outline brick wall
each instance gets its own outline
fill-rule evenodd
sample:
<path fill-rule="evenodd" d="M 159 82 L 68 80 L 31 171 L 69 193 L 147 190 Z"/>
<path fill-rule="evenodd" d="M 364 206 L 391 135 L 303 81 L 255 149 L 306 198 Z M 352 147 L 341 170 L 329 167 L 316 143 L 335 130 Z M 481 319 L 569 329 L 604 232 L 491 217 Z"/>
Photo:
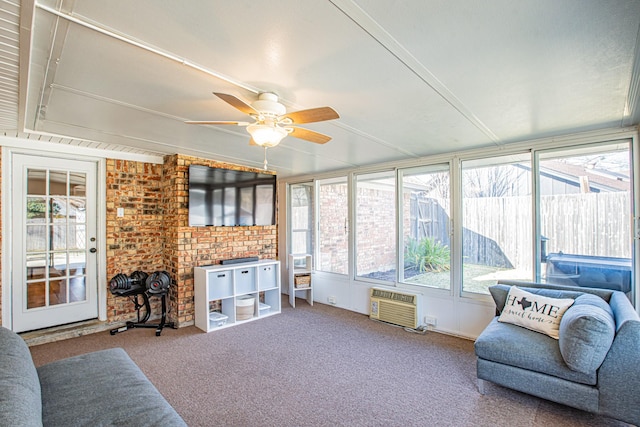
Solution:
<path fill-rule="evenodd" d="M 108 159 L 106 163 L 106 185 L 107 281 L 119 273 L 130 274 L 139 269 L 149 274 L 164 268 L 163 251 L 163 187 L 162 165 L 120 160 Z M 108 321 L 119 321 L 135 319 L 133 305 L 129 298 L 115 297 L 108 291 L 107 302 L 107 311 Z M 158 298 L 151 298 L 153 313 L 160 313 Z M 117 218 L 117 208 L 124 208 L 124 217 Z"/>
<path fill-rule="evenodd" d="M 356 227 L 357 263 L 357 275 L 366 275 L 373 272 L 382 272 L 395 270 L 396 260 L 396 241 L 395 192 L 384 189 L 369 188 L 364 186 L 357 189 Z"/>
<path fill-rule="evenodd" d="M 210 227 L 188 227 L 188 170 L 190 165 L 194 164 L 240 170 L 255 170 L 182 155 L 174 155 L 165 157 L 164 166 L 163 189 L 164 199 L 163 204 L 165 208 L 163 233 L 164 239 L 164 261 L 165 269 L 170 272 L 176 283 L 175 292 L 171 301 L 172 311 L 176 316 L 175 320 L 181 325 L 193 324 L 194 318 L 193 300 L 194 290 L 193 267 L 217 263 L 222 259 L 257 256 L 261 259 L 275 259 L 277 255 L 277 226 Z"/>
<path fill-rule="evenodd" d="M 348 213 L 348 188 L 346 182 L 331 184 L 324 184 L 319 187 L 319 198 L 318 202 L 320 211 L 318 220 L 319 222 L 319 263 L 318 268 L 322 270 L 342 274 L 348 274 L 348 236 L 345 232 L 345 227 L 349 225 L 345 223 Z"/>

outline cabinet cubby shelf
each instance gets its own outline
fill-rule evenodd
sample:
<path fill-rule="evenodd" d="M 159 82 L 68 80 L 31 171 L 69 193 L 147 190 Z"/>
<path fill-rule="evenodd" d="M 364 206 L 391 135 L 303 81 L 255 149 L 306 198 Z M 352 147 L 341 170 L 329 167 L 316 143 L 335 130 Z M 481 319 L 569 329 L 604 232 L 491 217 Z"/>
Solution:
<path fill-rule="evenodd" d="M 261 261 L 238 264 L 205 266 L 194 268 L 194 286 L 195 326 L 204 331 L 208 332 L 267 317 L 281 312 L 280 262 L 276 260 L 261 260 Z M 218 311 L 211 311 L 214 304 Z"/>

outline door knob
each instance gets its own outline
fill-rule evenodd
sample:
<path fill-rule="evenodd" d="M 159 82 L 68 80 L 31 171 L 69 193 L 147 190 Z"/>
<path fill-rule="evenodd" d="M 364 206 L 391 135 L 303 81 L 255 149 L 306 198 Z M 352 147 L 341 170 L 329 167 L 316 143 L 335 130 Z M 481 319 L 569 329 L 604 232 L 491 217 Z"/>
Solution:
<path fill-rule="evenodd" d="M 90 248 L 89 252 L 92 253 L 96 253 L 97 251 L 97 249 L 95 248 Z"/>

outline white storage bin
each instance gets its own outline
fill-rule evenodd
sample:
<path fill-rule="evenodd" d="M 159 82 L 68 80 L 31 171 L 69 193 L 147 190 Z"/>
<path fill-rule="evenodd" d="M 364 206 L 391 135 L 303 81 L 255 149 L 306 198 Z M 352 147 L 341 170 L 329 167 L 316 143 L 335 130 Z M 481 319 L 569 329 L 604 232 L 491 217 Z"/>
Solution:
<path fill-rule="evenodd" d="M 216 300 L 229 297 L 233 295 L 233 290 L 232 271 L 209 271 L 209 294 L 208 296 L 209 300 Z"/>
<path fill-rule="evenodd" d="M 209 318 L 211 327 L 218 327 L 222 326 L 227 323 L 226 322 L 228 318 L 228 316 L 218 312 L 213 312 L 209 313 Z"/>
<path fill-rule="evenodd" d="M 258 281 L 260 290 L 269 289 L 277 287 L 277 278 L 276 271 L 277 269 L 275 265 L 265 265 L 258 268 Z"/>
<path fill-rule="evenodd" d="M 259 315 L 262 316 L 269 313 L 271 306 L 263 303 L 259 303 Z"/>
<path fill-rule="evenodd" d="M 236 290 L 236 294 L 248 293 L 256 291 L 255 272 L 256 271 L 255 267 L 247 267 L 234 270 L 235 282 Z"/>

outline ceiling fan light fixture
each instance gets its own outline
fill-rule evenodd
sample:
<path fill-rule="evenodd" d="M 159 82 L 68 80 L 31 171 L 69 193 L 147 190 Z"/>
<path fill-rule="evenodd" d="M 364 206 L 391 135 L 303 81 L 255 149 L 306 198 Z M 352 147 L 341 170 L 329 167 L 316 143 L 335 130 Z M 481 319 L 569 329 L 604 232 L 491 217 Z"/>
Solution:
<path fill-rule="evenodd" d="M 270 148 L 278 145 L 284 137 L 288 135 L 288 133 L 285 129 L 275 125 L 255 123 L 247 126 L 247 130 L 251 135 L 253 140 L 257 145 Z"/>

